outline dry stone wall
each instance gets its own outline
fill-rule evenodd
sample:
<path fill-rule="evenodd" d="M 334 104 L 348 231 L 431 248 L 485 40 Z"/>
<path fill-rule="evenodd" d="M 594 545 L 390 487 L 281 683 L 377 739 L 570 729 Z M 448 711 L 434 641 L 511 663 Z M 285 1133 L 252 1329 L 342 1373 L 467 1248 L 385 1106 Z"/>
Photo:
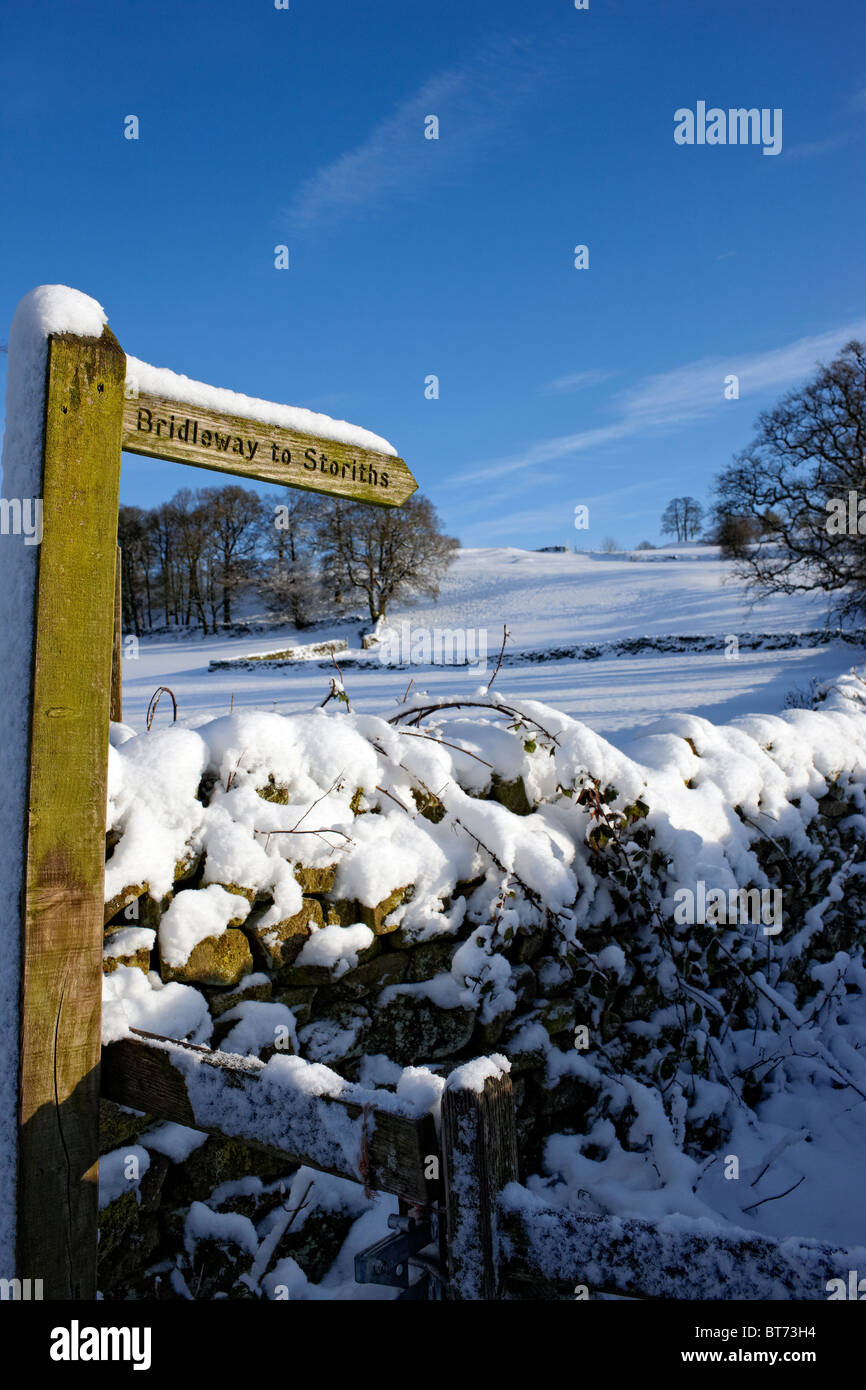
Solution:
<path fill-rule="evenodd" d="M 456 710 L 415 703 L 390 722 L 356 715 L 244 716 L 133 738 L 115 731 L 104 958 L 109 1036 L 120 1036 L 125 1022 L 264 1059 L 287 1050 L 364 1083 L 392 1087 L 406 1067 L 445 1072 L 468 1058 L 496 1050 L 510 1062 L 524 1174 L 543 1173 L 551 1134 L 586 1135 L 585 1154 L 601 1163 L 617 1151 L 654 1154 L 639 1109 L 655 1096 L 678 1149 L 696 1164 L 719 1151 L 739 1109 L 756 1106 L 779 1077 L 746 1065 L 733 1083 L 719 1040 L 759 1051 L 821 1018 L 823 1027 L 863 981 L 864 877 L 850 872 L 866 827 L 866 725 L 859 677 L 822 694 L 816 709 L 718 727 L 681 715 L 646 738 L 639 763 L 553 710 L 486 699 Z M 235 1140 L 183 1136 L 153 1149 L 154 1121 L 104 1102 L 104 1150 L 112 1156 L 138 1145 L 151 1159 L 138 1184 L 105 1204 L 100 1252 L 102 1289 L 106 1297 L 262 1297 L 268 1282 L 249 1275 L 257 1240 L 300 1175 Z M 338 1201 L 325 1182 L 273 1256 L 295 1262 L 312 1283 L 324 1276 L 366 1201 L 346 1183 Z M 682 895 L 743 890 L 784 896 L 784 920 L 732 921 L 719 911 L 689 920 Z"/>

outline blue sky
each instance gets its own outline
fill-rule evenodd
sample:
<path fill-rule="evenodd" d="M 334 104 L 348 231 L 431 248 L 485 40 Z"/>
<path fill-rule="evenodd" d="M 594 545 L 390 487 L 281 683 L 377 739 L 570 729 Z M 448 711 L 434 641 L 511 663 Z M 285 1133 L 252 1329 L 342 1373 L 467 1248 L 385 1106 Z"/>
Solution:
<path fill-rule="evenodd" d="M 291 0 L 287 12 L 267 0 L 148 0 L 136 6 L 85 2 L 69 5 L 5 7 L 0 58 L 0 178 L 6 194 L 0 262 L 0 336 L 5 336 L 18 298 L 38 283 L 65 282 L 96 297 L 128 353 L 211 383 L 344 417 L 390 438 L 436 505 L 449 532 L 471 546 L 656 541 L 660 514 L 671 495 L 708 496 L 712 478 L 751 437 L 756 415 L 855 333 L 866 336 L 864 280 L 866 65 L 862 6 L 855 0 L 727 0 L 594 0 L 581 12 L 568 0 L 370 0 Z M 673 112 L 702 100 L 717 106 L 783 109 L 783 151 L 767 157 L 759 146 L 677 146 Z M 125 455 L 122 500 L 150 506 L 182 487 L 226 482 L 221 476 Z M 589 506 L 590 531 L 573 530 L 575 505 Z M 424 116 L 439 116 L 440 140 L 424 140 Z M 740 399 L 724 400 L 726 374 L 739 375 Z M 274 268 L 274 246 L 289 245 L 290 269 Z M 140 139 L 124 139 L 124 117 L 139 116 Z M 589 270 L 574 269 L 575 245 L 589 246 Z M 424 398 L 428 375 L 440 377 L 439 400 Z"/>

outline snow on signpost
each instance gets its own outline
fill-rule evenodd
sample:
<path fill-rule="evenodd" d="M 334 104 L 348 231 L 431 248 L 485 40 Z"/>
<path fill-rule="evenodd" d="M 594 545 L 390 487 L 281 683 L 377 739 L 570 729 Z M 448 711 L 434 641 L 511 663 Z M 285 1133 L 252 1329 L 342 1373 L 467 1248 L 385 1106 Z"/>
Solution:
<path fill-rule="evenodd" d="M 300 408 L 278 405 L 200 383 L 128 358 L 127 389 L 123 419 L 123 447 L 125 451 L 384 506 L 401 506 L 418 487 L 405 463 L 387 441 L 364 429 Z"/>

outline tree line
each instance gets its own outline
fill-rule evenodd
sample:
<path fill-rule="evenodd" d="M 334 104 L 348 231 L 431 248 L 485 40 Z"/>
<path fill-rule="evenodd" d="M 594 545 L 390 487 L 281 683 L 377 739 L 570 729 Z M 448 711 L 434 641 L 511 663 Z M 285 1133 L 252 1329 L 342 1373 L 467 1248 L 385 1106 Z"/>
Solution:
<path fill-rule="evenodd" d="M 438 594 L 439 584 L 459 542 L 444 534 L 431 501 L 417 493 L 399 508 L 386 508 L 289 489 L 264 497 L 237 484 L 182 491 L 156 507 L 121 506 L 119 514 L 123 628 L 138 635 L 158 628 L 200 629 L 205 636 L 231 624 L 241 594 L 254 589 L 273 617 L 304 629 L 349 605 L 363 602 L 373 623 L 386 615 L 389 605 L 414 593 Z"/>

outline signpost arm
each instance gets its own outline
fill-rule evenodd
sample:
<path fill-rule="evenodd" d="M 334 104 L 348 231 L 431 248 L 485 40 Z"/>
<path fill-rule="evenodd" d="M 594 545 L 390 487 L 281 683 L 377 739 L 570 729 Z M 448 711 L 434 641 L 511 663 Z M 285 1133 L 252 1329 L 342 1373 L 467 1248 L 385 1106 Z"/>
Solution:
<path fill-rule="evenodd" d="M 92 1299 L 96 1292 L 96 1257 L 101 965 L 108 731 L 115 604 L 116 535 L 126 357 L 108 328 L 99 339 L 60 334 L 49 339 L 42 486 L 44 524 L 33 632 L 33 694 L 29 757 L 29 811 L 22 916 L 22 976 L 19 1108 L 17 1261 L 19 1278 L 42 1279 L 46 1299 Z"/>

